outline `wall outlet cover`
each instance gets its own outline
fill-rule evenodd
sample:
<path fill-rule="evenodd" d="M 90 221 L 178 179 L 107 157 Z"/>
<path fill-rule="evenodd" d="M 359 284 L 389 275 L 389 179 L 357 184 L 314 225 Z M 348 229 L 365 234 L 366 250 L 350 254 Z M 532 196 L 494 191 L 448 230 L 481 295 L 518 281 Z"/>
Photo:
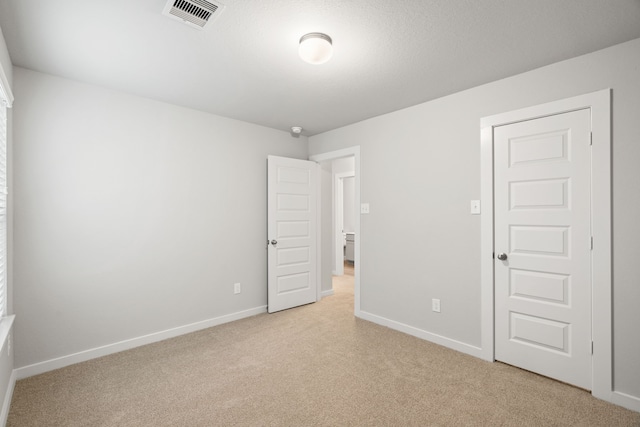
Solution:
<path fill-rule="evenodd" d="M 470 204 L 470 208 L 471 214 L 477 215 L 481 213 L 480 206 L 480 200 L 471 200 Z"/>

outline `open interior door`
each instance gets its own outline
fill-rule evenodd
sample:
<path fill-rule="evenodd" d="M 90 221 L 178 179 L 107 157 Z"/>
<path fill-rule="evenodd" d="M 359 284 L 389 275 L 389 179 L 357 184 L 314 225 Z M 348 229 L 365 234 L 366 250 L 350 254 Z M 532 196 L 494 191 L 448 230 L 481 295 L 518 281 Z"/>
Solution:
<path fill-rule="evenodd" d="M 317 164 L 310 161 L 272 156 L 268 156 L 268 312 L 270 313 L 314 302 L 317 297 L 316 269 L 317 185 Z"/>

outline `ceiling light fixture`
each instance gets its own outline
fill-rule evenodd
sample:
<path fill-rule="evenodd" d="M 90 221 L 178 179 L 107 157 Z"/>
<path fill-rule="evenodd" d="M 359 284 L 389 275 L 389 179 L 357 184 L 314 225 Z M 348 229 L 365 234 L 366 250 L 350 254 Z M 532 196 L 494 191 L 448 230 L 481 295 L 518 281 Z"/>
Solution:
<path fill-rule="evenodd" d="M 292 134 L 297 136 L 301 134 L 303 130 L 303 128 L 299 126 L 292 126 L 291 128 L 291 132 Z"/>
<path fill-rule="evenodd" d="M 332 45 L 332 39 L 327 35 L 323 33 L 308 33 L 301 37 L 299 44 L 299 56 L 306 62 L 313 64 L 321 64 L 327 62 L 331 57 L 333 52 Z"/>

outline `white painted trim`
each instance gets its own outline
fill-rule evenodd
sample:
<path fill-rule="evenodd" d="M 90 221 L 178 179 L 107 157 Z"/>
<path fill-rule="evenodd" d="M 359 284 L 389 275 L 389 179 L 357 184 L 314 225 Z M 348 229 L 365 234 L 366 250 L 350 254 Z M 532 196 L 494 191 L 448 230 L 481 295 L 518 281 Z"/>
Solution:
<path fill-rule="evenodd" d="M 493 128 L 482 122 L 481 133 L 481 244 L 480 252 L 481 258 L 481 337 L 482 359 L 493 362 L 494 358 L 494 265 L 493 259 L 494 247 L 494 238 L 493 223 L 494 219 L 493 174 Z"/>
<path fill-rule="evenodd" d="M 640 398 L 626 394 L 626 393 L 614 391 L 610 394 L 610 399 L 601 398 L 615 404 L 640 413 Z"/>
<path fill-rule="evenodd" d="M 14 98 L 8 79 L 3 68 L 0 65 L 0 100 L 5 101 L 7 108 L 11 108 Z"/>
<path fill-rule="evenodd" d="M 592 234 L 594 241 L 592 255 L 592 337 L 594 342 L 593 359 L 593 381 L 592 394 L 596 397 L 614 390 L 613 375 L 613 323 L 612 242 L 611 147 L 611 89 L 593 93 L 590 98 L 584 100 L 583 103 L 589 102 L 591 108 L 592 118 Z"/>
<path fill-rule="evenodd" d="M 16 371 L 12 369 L 10 377 L 7 386 L 1 412 L 0 413 L 0 425 L 5 427 L 7 420 L 16 380 Z M 6 346 L 9 342 L 11 331 L 11 329 L 15 319 L 15 315 L 10 315 L 0 319 L 0 354 L 4 351 Z M 10 347 L 6 357 L 11 357 Z"/>
<path fill-rule="evenodd" d="M 0 425 L 5 426 L 7 422 L 11 403 L 17 377 L 17 373 L 14 368 L 11 373 L 5 396 L 0 414 Z"/>
<path fill-rule="evenodd" d="M 333 174 L 332 194 L 333 202 L 333 228 L 332 226 L 333 234 L 332 239 L 333 243 L 332 247 L 333 257 L 333 275 L 340 276 L 344 275 L 344 258 L 342 246 L 342 234 L 344 218 L 343 217 L 344 210 L 343 201 L 343 181 L 338 176 L 338 174 Z"/>
<path fill-rule="evenodd" d="M 0 319 L 0 353 L 4 348 L 5 344 L 7 343 L 10 332 L 15 319 L 15 315 L 10 315 L 4 317 Z"/>
<path fill-rule="evenodd" d="M 267 312 L 267 305 L 254 308 L 210 319 L 205 320 L 166 330 L 118 342 L 41 362 L 15 369 L 18 380 L 96 358 L 168 339 L 249 317 Z"/>
<path fill-rule="evenodd" d="M 316 276 L 315 280 L 316 290 L 316 302 L 320 301 L 322 298 L 321 268 L 322 270 L 321 255 L 317 249 L 321 247 L 320 241 L 322 234 L 322 219 L 321 215 L 322 195 L 322 171 L 320 165 L 316 161 L 316 174 L 315 172 L 316 180 L 316 220 L 316 237 L 315 235 L 316 243 Z"/>
<path fill-rule="evenodd" d="M 357 210 L 361 204 L 361 193 L 360 189 L 361 181 L 361 162 L 360 145 L 330 152 L 316 154 L 309 157 L 309 160 L 320 163 L 320 162 L 353 156 L 355 159 L 355 202 Z M 361 264 L 360 259 L 360 250 L 362 238 L 361 227 L 361 215 L 355 214 L 355 230 L 357 238 L 355 242 L 354 267 L 354 312 L 355 316 L 360 317 L 360 312 L 361 277 L 360 268 Z M 318 266 L 321 266 L 321 238 L 317 239 L 317 248 Z M 317 208 L 319 213 L 321 208 L 319 203 Z M 322 283 L 319 276 L 317 283 Z M 319 267 L 317 276 L 321 275 Z"/>
<path fill-rule="evenodd" d="M 317 176 L 316 199 L 316 234 L 315 238 L 316 242 L 316 280 L 317 302 L 322 299 L 322 231 L 322 169 L 320 165 L 320 162 L 316 161 L 309 157 L 309 160 L 317 162 L 318 170 Z"/>
<path fill-rule="evenodd" d="M 328 290 L 322 291 L 322 298 L 323 298 L 334 295 L 334 291 L 335 290 L 332 289 Z"/>
<path fill-rule="evenodd" d="M 442 336 L 405 324 L 376 315 L 367 312 L 361 311 L 360 318 L 371 322 L 427 341 L 476 357 L 481 358 L 482 349 L 465 343 Z"/>
<path fill-rule="evenodd" d="M 618 404 L 615 399 L 624 400 L 621 393 L 613 392 L 612 345 L 612 309 L 611 194 L 611 89 L 605 89 L 600 91 L 510 112 L 483 118 L 481 122 L 481 204 L 483 208 L 481 223 L 481 330 L 482 359 L 494 361 L 494 269 L 493 254 L 494 250 L 493 185 L 493 129 L 498 126 L 589 108 L 591 112 L 593 138 L 592 159 L 592 232 L 594 239 L 594 249 L 592 253 L 592 335 L 594 340 L 592 382 L 592 394 L 596 397 Z"/>

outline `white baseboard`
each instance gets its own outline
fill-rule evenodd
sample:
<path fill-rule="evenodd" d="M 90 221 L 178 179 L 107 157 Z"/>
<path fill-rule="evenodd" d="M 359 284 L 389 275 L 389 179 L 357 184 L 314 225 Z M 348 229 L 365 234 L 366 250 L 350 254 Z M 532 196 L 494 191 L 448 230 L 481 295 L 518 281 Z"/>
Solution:
<path fill-rule="evenodd" d="M 321 296 L 322 298 L 334 295 L 334 290 L 332 289 L 330 290 L 326 290 L 321 292 Z"/>
<path fill-rule="evenodd" d="M 14 389 L 17 378 L 16 370 L 12 370 L 5 396 L 4 400 L 0 414 L 0 425 L 6 426 L 7 421 L 8 417 Z"/>
<path fill-rule="evenodd" d="M 156 342 L 197 331 L 252 316 L 267 312 L 266 306 L 261 306 L 255 308 L 218 317 L 138 337 L 68 355 L 22 367 L 18 368 L 13 371 L 16 375 L 16 379 L 18 380 L 74 364 Z"/>
<path fill-rule="evenodd" d="M 615 404 L 640 413 L 640 398 L 638 397 L 632 396 L 622 392 L 613 391 L 611 395 L 611 399 L 604 399 L 609 401 Z"/>
<path fill-rule="evenodd" d="M 363 311 L 355 313 L 356 317 L 414 336 L 443 346 L 484 360 L 481 348 L 477 347 L 435 334 L 395 321 Z M 604 395 L 595 397 L 640 413 L 640 398 L 616 391 L 613 391 Z"/>
<path fill-rule="evenodd" d="M 414 336 L 460 352 L 468 354 L 475 357 L 482 358 L 482 349 L 465 343 L 425 331 L 414 327 L 363 311 L 360 311 L 356 316 L 365 320 Z"/>

